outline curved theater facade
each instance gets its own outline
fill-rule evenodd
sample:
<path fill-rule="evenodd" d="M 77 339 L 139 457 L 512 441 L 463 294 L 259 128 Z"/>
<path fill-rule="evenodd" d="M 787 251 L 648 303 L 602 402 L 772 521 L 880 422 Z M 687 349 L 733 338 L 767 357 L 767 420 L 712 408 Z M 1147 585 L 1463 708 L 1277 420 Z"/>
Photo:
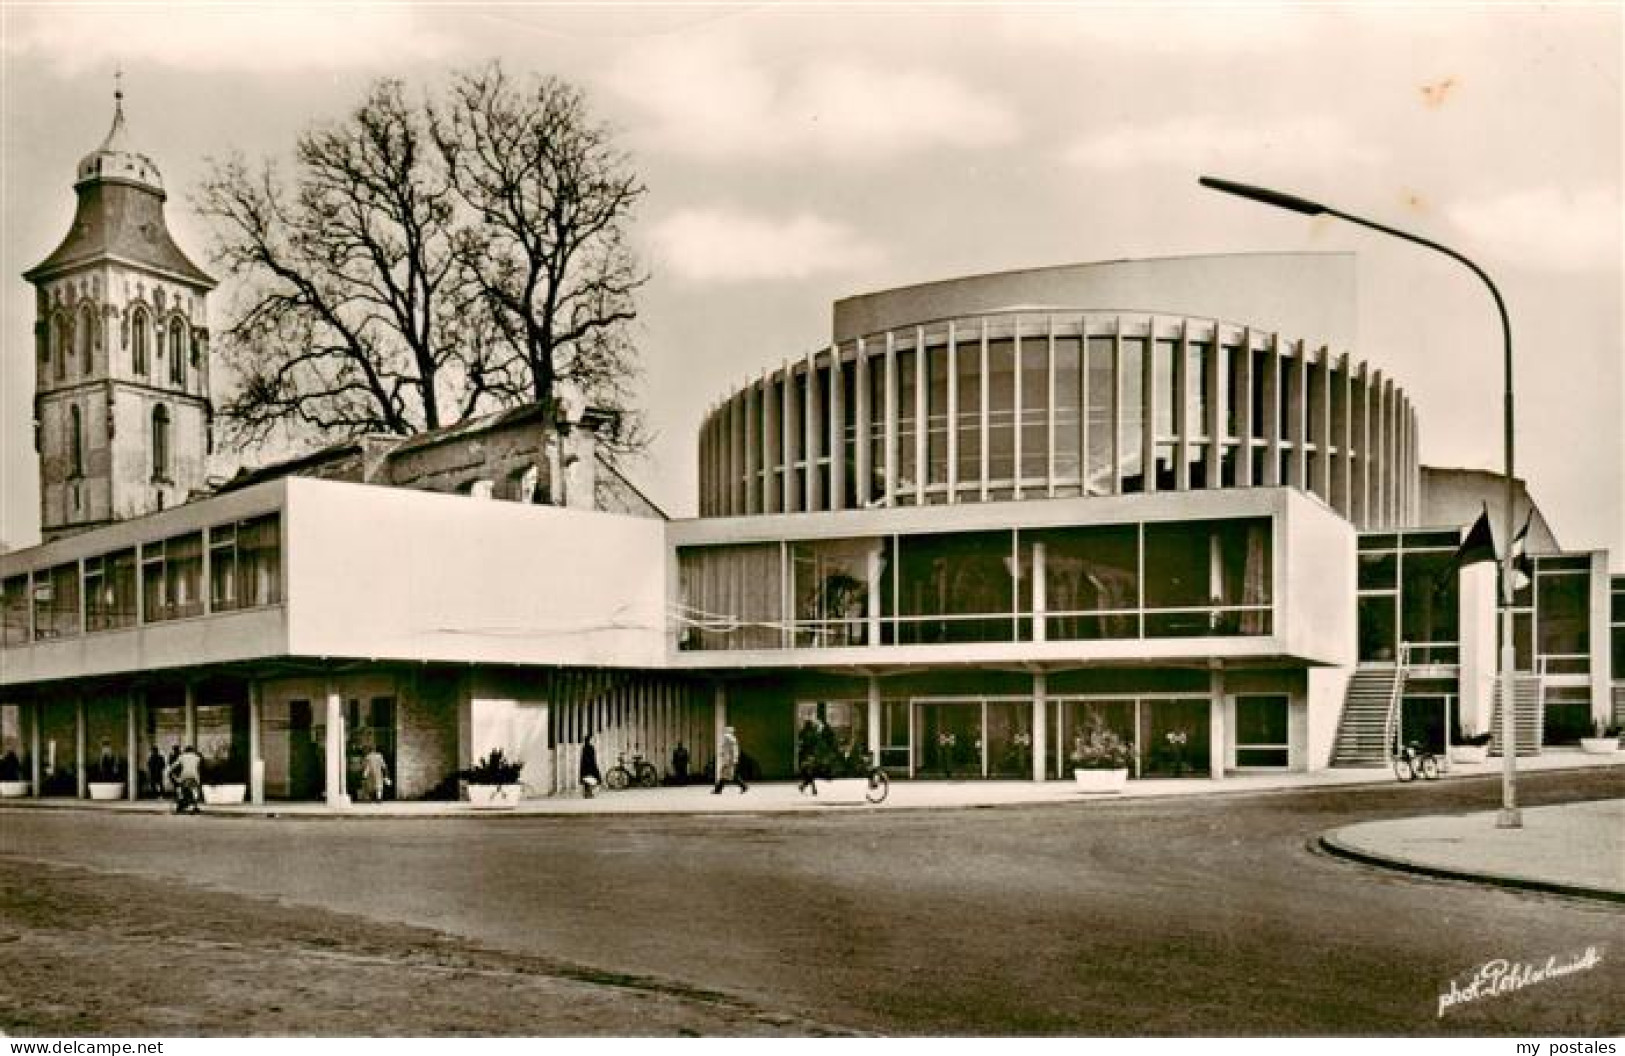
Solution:
<path fill-rule="evenodd" d="M 601 411 L 525 406 L 409 439 L 364 436 L 206 488 L 209 279 L 163 233 L 157 167 L 127 146 L 120 99 L 112 133 L 79 174 L 82 224 L 28 278 L 38 286 L 35 365 L 44 544 L 0 554 L 0 795 L 75 796 L 117 782 L 128 799 L 162 794 L 142 761 L 193 743 L 219 783 L 246 784 L 251 798 L 347 802 L 372 751 L 384 756 L 399 798 L 457 795 L 457 773 L 494 748 L 522 761 L 529 794 L 576 794 L 580 750 L 591 735 L 601 761 L 645 756 L 676 782 L 705 779 L 723 726 L 732 725 L 761 777 L 792 777 L 808 739 L 906 778 L 1068 779 L 1079 758 L 1116 738 L 1136 779 L 1381 765 L 1394 738 L 1442 744 L 1495 726 L 1495 586 L 1489 565 L 1458 567 L 1464 526 L 1504 493 L 1499 477 L 1419 466 L 1418 416 L 1396 382 L 1357 358 L 1353 257 L 1342 254 L 1257 254 L 1071 265 L 919 284 L 838 301 L 830 342 L 726 396 L 699 429 L 699 517 L 669 520 L 601 455 Z M 1576 740 L 1594 721 L 1625 721 L 1625 693 L 1612 681 L 1625 649 L 1625 595 L 1608 593 L 1606 553 L 1563 553 L 1525 493 L 1517 509 L 1533 559 L 1513 601 L 1520 750 Z M 140 246 L 118 241 L 114 207 L 134 201 L 154 222 Z"/>

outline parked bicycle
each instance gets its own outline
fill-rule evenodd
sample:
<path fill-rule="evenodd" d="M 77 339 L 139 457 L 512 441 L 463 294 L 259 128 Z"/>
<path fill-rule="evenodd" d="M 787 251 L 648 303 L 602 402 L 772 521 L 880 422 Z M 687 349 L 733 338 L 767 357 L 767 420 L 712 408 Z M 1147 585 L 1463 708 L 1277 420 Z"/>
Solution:
<path fill-rule="evenodd" d="M 659 770 L 639 752 L 634 751 L 628 764 L 626 753 L 618 753 L 616 765 L 605 774 L 604 782 L 607 787 L 613 790 L 623 790 L 633 785 L 644 788 L 654 788 L 660 784 Z"/>
<path fill-rule="evenodd" d="M 1393 758 L 1393 769 L 1399 781 L 1404 782 L 1412 781 L 1419 775 L 1428 781 L 1439 778 L 1440 768 L 1436 756 L 1415 741 L 1402 748 Z"/>

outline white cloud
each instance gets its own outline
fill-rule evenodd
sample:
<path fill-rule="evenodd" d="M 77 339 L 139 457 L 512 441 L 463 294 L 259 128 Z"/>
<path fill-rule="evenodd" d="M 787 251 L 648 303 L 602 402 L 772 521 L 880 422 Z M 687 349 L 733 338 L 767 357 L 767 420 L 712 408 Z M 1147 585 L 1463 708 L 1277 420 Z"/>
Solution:
<path fill-rule="evenodd" d="M 1621 204 L 1618 189 L 1602 186 L 1570 190 L 1550 186 L 1518 190 L 1454 205 L 1445 210 L 1449 220 L 1463 231 L 1468 241 L 1510 260 L 1560 272 L 1578 272 L 1601 267 L 1618 271 L 1621 263 Z"/>
<path fill-rule="evenodd" d="M 651 236 L 655 254 L 670 272 L 687 281 L 724 283 L 803 278 L 817 273 L 846 272 L 873 266 L 882 256 L 880 249 L 847 227 L 806 213 L 783 219 L 753 215 L 726 208 L 695 208 L 680 211 L 653 226 Z"/>
<path fill-rule="evenodd" d="M 448 49 L 444 41 L 427 31 L 410 5 L 218 4 L 165 7 L 153 5 L 72 5 L 19 9 L 7 12 L 4 50 L 11 55 L 39 57 L 69 76 L 88 70 L 150 63 L 186 72 L 275 73 L 302 70 L 333 70 L 387 66 L 402 70 L 412 62 L 442 58 Z"/>
<path fill-rule="evenodd" d="M 846 58 L 827 60 L 799 57 L 792 63 L 771 66 L 736 38 L 716 37 L 705 40 L 659 40 L 633 49 L 608 75 L 611 88 L 649 116 L 649 136 L 661 147 L 683 155 L 720 160 L 776 160 L 788 165 L 835 162 L 858 163 L 912 153 L 932 147 L 987 148 L 1010 142 L 1017 133 L 1018 121 L 1006 107 L 945 75 L 920 69 L 875 67 Z"/>
<path fill-rule="evenodd" d="M 1169 165 L 1210 169 L 1236 163 L 1249 170 L 1303 167 L 1323 169 L 1327 166 L 1381 162 L 1383 153 L 1335 122 L 1308 120 L 1241 124 L 1182 118 L 1156 124 L 1119 126 L 1074 142 L 1063 150 L 1063 159 L 1080 167 L 1110 170 Z"/>
<path fill-rule="evenodd" d="M 1167 55 L 1183 60 L 1204 56 L 1275 55 L 1305 39 L 1310 20 L 1319 13 L 1275 5 L 1238 5 L 1232 0 L 1210 0 L 1206 3 L 1142 4 L 1141 5 L 1071 4 L 1039 9 L 1022 4 L 1002 13 L 998 23 L 998 35 L 1006 45 L 1053 48 L 1079 52 L 1080 62 L 1086 63 L 1091 55 L 1079 49 L 1094 47 L 1104 52 Z"/>

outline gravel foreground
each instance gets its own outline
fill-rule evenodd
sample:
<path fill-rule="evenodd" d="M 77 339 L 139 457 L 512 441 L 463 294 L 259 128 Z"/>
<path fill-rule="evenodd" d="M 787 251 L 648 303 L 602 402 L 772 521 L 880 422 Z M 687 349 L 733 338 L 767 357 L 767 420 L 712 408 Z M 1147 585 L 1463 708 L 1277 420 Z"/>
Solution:
<path fill-rule="evenodd" d="M 490 950 L 443 933 L 125 874 L 104 873 L 0 857 L 0 1029 L 12 1036 L 232 1037 L 241 1036 L 831 1036 L 845 1032 L 757 1007 L 726 995 L 653 979 L 607 974 L 557 962 Z"/>

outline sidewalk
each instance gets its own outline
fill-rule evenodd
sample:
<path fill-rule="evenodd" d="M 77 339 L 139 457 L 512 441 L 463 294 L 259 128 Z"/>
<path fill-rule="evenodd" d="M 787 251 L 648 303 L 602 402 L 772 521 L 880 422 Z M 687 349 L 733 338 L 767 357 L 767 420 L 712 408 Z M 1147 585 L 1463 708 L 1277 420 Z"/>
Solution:
<path fill-rule="evenodd" d="M 1451 816 L 1431 816 L 1356 824 L 1324 833 L 1320 842 L 1331 853 L 1376 865 L 1427 875 L 1466 879 L 1512 887 L 1625 901 L 1625 798 L 1523 809 L 1523 828 L 1497 829 L 1495 811 Z"/>
<path fill-rule="evenodd" d="M 1122 793 L 1102 795 L 1079 794 L 1073 781 L 893 780 L 885 803 L 840 802 L 826 792 L 818 796 L 798 794 L 795 781 L 756 783 L 743 795 L 733 786 L 714 796 L 707 785 L 602 791 L 590 801 L 577 795 L 527 798 L 510 810 L 477 810 L 466 802 L 401 801 L 333 807 L 321 802 L 271 802 L 255 805 L 205 807 L 205 815 L 234 816 L 365 818 L 488 817 L 630 814 L 708 814 L 920 810 L 1068 803 L 1081 805 L 1130 799 L 1263 793 L 1291 789 L 1396 783 L 1388 768 L 1361 768 L 1298 773 L 1235 774 L 1221 779 L 1147 779 L 1130 781 Z M 1518 760 L 1519 774 L 1619 766 L 1625 788 L 1625 755 L 1593 756 L 1574 751 L 1552 750 L 1539 757 Z M 0 800 L 0 807 L 166 813 L 171 806 L 163 800 L 96 802 L 66 798 Z M 1443 780 L 1500 774 L 1499 758 L 1483 764 L 1454 765 Z M 1427 783 L 1413 785 L 1420 792 Z"/>

